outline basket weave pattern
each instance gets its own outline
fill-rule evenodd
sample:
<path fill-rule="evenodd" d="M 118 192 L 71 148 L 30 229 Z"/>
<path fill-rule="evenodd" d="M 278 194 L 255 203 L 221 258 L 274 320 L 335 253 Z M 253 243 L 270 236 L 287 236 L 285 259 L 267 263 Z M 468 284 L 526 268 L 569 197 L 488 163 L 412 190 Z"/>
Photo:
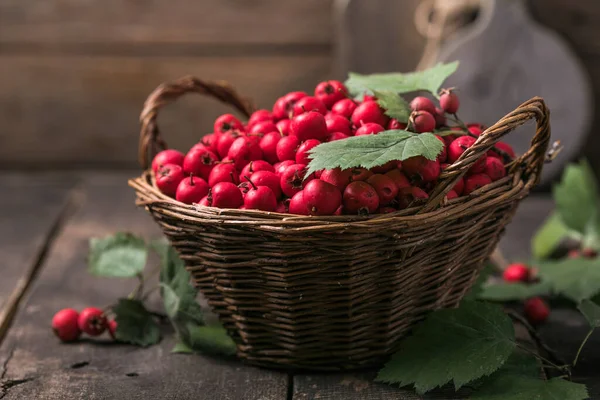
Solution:
<path fill-rule="evenodd" d="M 484 261 L 493 250 L 519 204 L 539 179 L 550 137 L 549 112 L 541 98 L 533 98 L 491 126 L 463 156 L 443 173 L 427 205 L 391 214 L 367 216 L 309 217 L 249 210 L 220 209 L 183 204 L 164 195 L 155 187 L 149 165 L 150 157 L 165 146 L 155 120 L 160 107 L 188 92 L 207 94 L 232 105 L 247 116 L 254 108 L 251 101 L 241 98 L 228 84 L 187 77 L 157 88 L 148 98 L 141 116 L 140 161 L 145 173 L 129 182 L 137 194 L 137 204 L 147 209 L 184 260 L 195 282 L 238 346 L 238 356 L 251 363 L 264 366 L 329 370 L 351 369 L 377 365 L 397 349 L 401 338 L 432 309 L 456 306 L 477 277 Z M 444 196 L 476 160 L 506 134 L 531 119 L 537 120 L 537 128 L 530 150 L 510 164 L 508 176 L 469 195 L 447 202 Z"/>

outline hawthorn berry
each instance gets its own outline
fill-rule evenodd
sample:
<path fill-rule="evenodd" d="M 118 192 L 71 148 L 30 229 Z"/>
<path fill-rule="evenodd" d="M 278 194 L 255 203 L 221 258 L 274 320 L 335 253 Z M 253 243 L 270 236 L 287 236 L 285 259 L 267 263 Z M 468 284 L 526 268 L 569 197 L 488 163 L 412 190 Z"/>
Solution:
<path fill-rule="evenodd" d="M 278 176 L 282 176 L 281 175 L 285 170 L 288 167 L 294 164 L 295 164 L 295 160 L 284 160 L 286 161 L 282 161 L 274 165 L 275 171 Z"/>
<path fill-rule="evenodd" d="M 451 200 L 457 198 L 458 196 L 458 195 L 454 190 L 450 190 L 446 195 L 447 200 Z"/>
<path fill-rule="evenodd" d="M 322 143 L 318 140 L 314 139 L 309 139 L 304 142 L 299 146 L 295 156 L 295 160 L 297 164 L 308 164 L 310 161 L 309 155 L 310 157 L 309 151 L 313 148 Z"/>
<path fill-rule="evenodd" d="M 249 118 L 248 122 L 248 126 L 252 126 L 258 123 L 259 122 L 268 121 L 273 122 L 273 116 L 271 112 L 271 111 L 265 109 L 261 109 L 252 113 L 252 114 Z"/>
<path fill-rule="evenodd" d="M 326 125 L 328 133 L 331 134 L 335 132 L 339 132 L 343 133 L 349 137 L 352 133 L 350 120 L 340 115 L 332 114 L 328 114 L 325 118 Z"/>
<path fill-rule="evenodd" d="M 251 177 L 253 183 L 257 186 L 267 186 L 272 190 L 274 194 L 277 199 L 281 198 L 282 194 L 280 183 L 280 176 L 273 172 L 265 170 L 261 170 L 253 173 Z"/>
<path fill-rule="evenodd" d="M 281 97 L 275 102 L 273 109 L 272 114 L 275 120 L 281 120 L 287 118 L 292 114 L 295 103 L 302 98 L 308 95 L 304 92 L 291 92 Z"/>
<path fill-rule="evenodd" d="M 486 129 L 485 128 L 482 124 L 476 123 L 469 123 L 471 124 L 467 124 L 467 128 L 470 133 L 475 136 L 480 136 L 482 132 Z"/>
<path fill-rule="evenodd" d="M 243 130 L 243 125 L 234 115 L 230 114 L 223 114 L 215 120 L 214 127 L 214 133 L 219 134 L 229 131 L 234 130 Z"/>
<path fill-rule="evenodd" d="M 373 187 L 377 193 L 379 200 L 380 205 L 386 205 L 392 202 L 396 197 L 398 193 L 398 188 L 393 180 L 389 177 L 385 175 L 381 174 L 375 174 L 367 179 L 367 183 Z"/>
<path fill-rule="evenodd" d="M 248 135 L 259 135 L 259 138 L 266 133 L 277 131 L 277 127 L 272 121 L 268 120 L 269 121 L 262 121 L 258 122 L 250 127 L 248 133 Z"/>
<path fill-rule="evenodd" d="M 217 153 L 222 159 L 227 156 L 229 149 L 234 141 L 241 136 L 242 136 L 242 132 L 238 130 L 231 130 L 233 131 L 228 131 L 223 134 L 219 136 L 216 142 Z"/>
<path fill-rule="evenodd" d="M 496 181 L 506 176 L 506 170 L 504 165 L 500 159 L 493 157 L 487 157 L 485 161 L 484 171 L 483 172 L 490 177 L 492 181 Z"/>
<path fill-rule="evenodd" d="M 418 133 L 428 132 L 432 132 L 436 127 L 436 123 L 435 119 L 432 114 L 423 110 L 415 111 L 411 114 L 410 119 L 411 124 L 414 130 Z"/>
<path fill-rule="evenodd" d="M 260 148 L 259 143 L 246 137 L 238 137 L 232 144 L 228 152 L 228 157 L 232 159 L 237 169 L 240 170 L 244 167 L 251 161 L 261 160 L 262 156 L 262 152 Z"/>
<path fill-rule="evenodd" d="M 256 186 L 253 182 L 251 178 L 246 177 L 247 180 L 251 187 L 248 191 L 244 197 L 244 207 L 247 209 L 257 209 L 257 210 L 274 212 L 277 207 L 277 201 L 276 197 L 271 188 L 264 186 Z"/>
<path fill-rule="evenodd" d="M 230 182 L 219 182 L 210 189 L 207 200 L 210 206 L 221 208 L 238 208 L 243 205 L 244 201 L 241 193 L 237 186 Z"/>
<path fill-rule="evenodd" d="M 340 207 L 342 200 L 342 195 L 339 189 L 335 186 L 319 179 L 314 179 L 307 183 L 303 190 L 303 201 L 311 215 L 332 215 Z"/>
<path fill-rule="evenodd" d="M 207 180 L 210 172 L 218 161 L 218 156 L 207 148 L 196 148 L 188 152 L 185 157 L 183 163 L 183 169 L 186 174 L 193 174 Z"/>
<path fill-rule="evenodd" d="M 230 182 L 234 184 L 238 184 L 238 173 L 236 169 L 234 164 L 230 162 L 226 163 L 221 162 L 217 164 L 209 174 L 208 183 L 209 186 L 212 187 L 220 182 Z"/>
<path fill-rule="evenodd" d="M 398 162 L 399 161 L 393 160 L 392 160 L 380 166 L 378 166 L 371 168 L 371 171 L 375 174 L 384 174 L 396 168 L 397 168 Z"/>
<path fill-rule="evenodd" d="M 306 204 L 303 197 L 303 191 L 299 191 L 293 195 L 289 203 L 289 208 L 288 206 L 289 213 L 293 214 L 302 215 L 311 215 Z"/>
<path fill-rule="evenodd" d="M 406 176 L 401 170 L 397 169 L 393 169 L 393 170 L 386 172 L 385 175 L 391 179 L 395 184 L 398 190 L 409 187 L 411 186 L 410 182 Z"/>
<path fill-rule="evenodd" d="M 499 142 L 495 144 L 494 149 L 490 149 L 487 153 L 488 156 L 498 158 L 502 160 L 504 157 L 498 152 L 494 150 L 497 149 L 508 155 L 508 156 L 511 160 L 517 157 L 512 147 L 508 144 L 504 142 Z"/>
<path fill-rule="evenodd" d="M 306 165 L 302 164 L 293 164 L 285 169 L 280 178 L 280 184 L 282 191 L 286 196 L 291 197 L 298 192 L 302 190 L 310 180 L 314 179 L 314 175 L 305 178 L 306 170 Z"/>
<path fill-rule="evenodd" d="M 452 141 L 448 148 L 447 153 L 447 158 L 448 162 L 453 163 L 457 161 L 463 153 L 475 143 L 476 139 L 469 136 L 461 136 Z M 469 174 L 475 174 L 480 173 L 484 171 L 487 156 L 483 155 L 482 157 L 475 162 L 469 170 Z"/>
<path fill-rule="evenodd" d="M 81 334 L 81 331 L 78 325 L 78 319 L 79 315 L 77 311 L 71 308 L 67 308 L 59 311 L 52 317 L 52 329 L 55 335 L 63 342 L 70 342 L 78 339 Z"/>
<path fill-rule="evenodd" d="M 296 102 L 293 107 L 293 116 L 298 116 L 308 112 L 312 111 L 325 115 L 327 112 L 327 108 L 324 103 L 320 100 L 314 97 L 310 96 L 305 96 Z"/>
<path fill-rule="evenodd" d="M 182 167 L 178 165 L 170 164 L 166 164 L 159 168 L 158 172 L 156 176 L 156 185 L 160 191 L 166 195 L 173 197 L 176 193 L 178 185 L 184 178 L 184 173 Z"/>
<path fill-rule="evenodd" d="M 356 130 L 355 135 L 355 136 L 370 135 L 376 134 L 385 130 L 382 126 L 376 123 L 365 123 Z"/>
<path fill-rule="evenodd" d="M 326 141 L 329 142 L 344 139 L 351 137 L 341 132 L 333 132 L 327 137 Z"/>
<path fill-rule="evenodd" d="M 410 102 L 410 107 L 412 111 L 425 111 L 432 115 L 436 114 L 436 108 L 432 100 L 426 97 L 422 96 L 417 96 Z"/>
<path fill-rule="evenodd" d="M 285 119 L 281 120 L 276 123 L 277 131 L 280 132 L 282 136 L 288 136 L 289 134 L 289 129 L 291 122 L 292 121 L 288 119 Z"/>
<path fill-rule="evenodd" d="M 414 179 L 418 179 L 423 182 L 432 182 L 436 181 L 440 174 L 440 163 L 436 160 L 430 160 L 423 156 L 416 156 L 404 160 L 402 164 L 403 170 L 408 177 Z"/>
<path fill-rule="evenodd" d="M 332 113 L 343 116 L 348 119 L 350 119 L 353 113 L 357 107 L 357 103 L 351 99 L 347 98 L 338 101 L 333 105 L 331 109 Z"/>
<path fill-rule="evenodd" d="M 316 139 L 322 141 L 326 139 L 329 134 L 324 116 L 317 112 L 310 111 L 293 118 L 290 125 L 290 136 L 295 135 L 301 142 L 310 139 Z"/>
<path fill-rule="evenodd" d="M 535 324 L 539 324 L 544 322 L 548 317 L 550 313 L 550 309 L 546 303 L 542 298 L 538 297 L 534 297 L 529 299 L 525 301 L 524 306 L 524 311 L 527 318 L 530 323 Z"/>
<path fill-rule="evenodd" d="M 345 211 L 351 214 L 369 215 L 376 212 L 379 207 L 379 197 L 375 189 L 367 183 L 363 181 L 355 181 L 348 184 L 344 190 L 343 197 L 343 206 Z"/>
<path fill-rule="evenodd" d="M 155 174 L 161 166 L 168 164 L 172 164 L 182 166 L 184 158 L 184 154 L 176 150 L 171 149 L 167 149 L 160 152 L 155 156 L 152 162 L 152 169 Z"/>
<path fill-rule="evenodd" d="M 78 317 L 78 326 L 81 331 L 86 333 L 91 336 L 97 336 L 103 333 L 107 327 L 107 320 L 102 310 L 98 308 L 92 307 L 88 307 L 81 311 Z"/>
<path fill-rule="evenodd" d="M 264 159 L 268 162 L 272 164 L 278 162 L 276 151 L 277 144 L 282 137 L 282 135 L 278 132 L 271 132 L 264 135 L 259 142 L 259 146 L 262 152 Z"/>
<path fill-rule="evenodd" d="M 513 263 L 508 266 L 503 272 L 503 280 L 510 282 L 527 282 L 530 277 L 530 270 L 527 265 L 520 263 Z"/>
<path fill-rule="evenodd" d="M 393 207 L 387 206 L 382 206 L 384 207 L 380 207 L 379 212 L 380 214 L 384 214 L 393 213 L 397 211 L 399 211 Z"/>
<path fill-rule="evenodd" d="M 346 187 L 352 180 L 352 171 L 349 169 L 342 170 L 339 168 L 332 169 L 323 171 L 319 179 L 323 181 L 331 184 L 336 186 L 342 193 Z"/>
<path fill-rule="evenodd" d="M 435 135 L 442 143 L 442 149 L 440 153 L 437 157 L 437 161 L 441 164 L 441 163 L 445 163 L 447 159 L 447 154 L 446 143 L 443 138 L 437 135 Z"/>
<path fill-rule="evenodd" d="M 418 204 L 424 203 L 429 197 L 427 193 L 419 187 L 413 186 L 408 186 L 410 187 L 405 187 L 399 190 L 397 198 L 397 201 L 399 209 L 405 209 Z"/>
<path fill-rule="evenodd" d="M 393 118 L 389 120 L 387 127 L 388 130 L 404 130 L 407 128 L 407 124 L 399 121 L 396 119 Z"/>
<path fill-rule="evenodd" d="M 350 169 L 351 174 L 350 177 L 351 181 L 365 181 L 374 174 L 373 173 L 373 172 L 364 168 L 354 168 Z"/>
<path fill-rule="evenodd" d="M 247 164 L 242 170 L 239 177 L 240 182 L 246 181 L 246 177 L 251 177 L 253 173 L 260 171 L 265 171 L 276 172 L 273 166 L 267 162 L 263 160 L 255 160 Z"/>
<path fill-rule="evenodd" d="M 479 189 L 493 182 L 488 175 L 484 174 L 473 174 L 475 175 L 468 176 L 465 181 L 464 185 L 463 194 L 467 195 L 478 189 Z"/>
<path fill-rule="evenodd" d="M 329 110 L 339 101 L 345 99 L 347 96 L 347 89 L 343 83 L 339 81 L 335 80 L 329 80 L 318 84 L 315 89 L 315 97 L 321 101 Z"/>
<path fill-rule="evenodd" d="M 351 117 L 352 123 L 356 126 L 360 126 L 369 122 L 376 123 L 382 126 L 387 126 L 389 118 L 375 101 L 366 101 L 356 107 Z"/>
<path fill-rule="evenodd" d="M 300 144 L 300 139 L 294 135 L 290 135 L 281 138 L 278 142 L 276 146 L 276 152 L 277 158 L 281 161 L 291 160 L 295 160 L 297 150 Z"/>
<path fill-rule="evenodd" d="M 184 203 L 189 204 L 198 203 L 201 199 L 207 195 L 210 188 L 208 184 L 204 179 L 190 175 L 190 177 L 182 180 L 179 184 L 176 193 L 176 200 Z"/>
<path fill-rule="evenodd" d="M 433 115 L 436 123 L 436 128 L 440 128 L 445 126 L 447 122 L 446 116 L 444 112 L 441 108 L 436 107 L 436 111 Z"/>
<path fill-rule="evenodd" d="M 276 210 L 277 213 L 289 213 L 289 209 L 290 199 L 286 199 L 286 200 L 278 202 Z"/>
<path fill-rule="evenodd" d="M 458 97 L 455 92 L 450 89 L 442 89 L 440 97 L 440 105 L 444 112 L 451 114 L 456 114 L 459 108 L 460 102 Z"/>
<path fill-rule="evenodd" d="M 218 135 L 213 133 L 212 133 L 204 136 L 203 136 L 201 140 L 197 145 L 202 145 L 207 148 L 214 153 L 217 154 L 217 147 Z"/>

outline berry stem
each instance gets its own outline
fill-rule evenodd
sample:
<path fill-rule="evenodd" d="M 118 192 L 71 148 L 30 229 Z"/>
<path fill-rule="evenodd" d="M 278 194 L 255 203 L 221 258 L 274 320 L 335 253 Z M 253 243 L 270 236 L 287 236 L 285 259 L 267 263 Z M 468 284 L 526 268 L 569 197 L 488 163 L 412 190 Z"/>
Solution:
<path fill-rule="evenodd" d="M 257 188 L 255 185 L 248 176 L 244 176 L 244 177 L 251 185 L 254 190 L 258 189 Z"/>
<path fill-rule="evenodd" d="M 579 358 L 581 352 L 583 348 L 587 342 L 593 332 L 594 332 L 595 328 L 593 327 L 592 327 L 582 342 L 578 350 L 574 359 L 573 364 L 572 362 L 573 367 L 575 367 Z"/>

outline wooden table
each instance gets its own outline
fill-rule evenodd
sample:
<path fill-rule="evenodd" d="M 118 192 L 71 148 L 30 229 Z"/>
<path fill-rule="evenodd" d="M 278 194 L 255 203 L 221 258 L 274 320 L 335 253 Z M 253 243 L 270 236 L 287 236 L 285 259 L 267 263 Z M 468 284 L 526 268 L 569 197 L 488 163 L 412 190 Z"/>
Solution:
<path fill-rule="evenodd" d="M 0 282 L 0 399 L 137 399 L 274 400 L 341 399 L 345 400 L 420 399 L 409 391 L 371 382 L 372 374 L 291 374 L 248 366 L 238 362 L 198 355 L 183 355 L 169 353 L 176 339 L 166 326 L 161 344 L 144 349 L 102 341 L 82 341 L 72 344 L 60 344 L 49 329 L 53 313 L 65 307 L 103 306 L 128 293 L 134 284 L 128 280 L 113 280 L 91 277 L 86 270 L 87 241 L 90 237 L 125 230 L 151 237 L 158 237 L 160 232 L 148 215 L 135 207 L 133 190 L 126 185 L 127 178 L 135 176 L 138 171 L 123 172 L 49 173 L 0 173 L 0 254 L 2 275 Z M 521 207 L 503 240 L 502 247 L 512 259 L 527 259 L 529 238 L 551 208 L 551 201 L 544 197 L 530 197 Z M 587 329 L 582 321 L 569 313 L 556 312 L 542 332 L 554 346 L 560 345 L 570 359 Z M 592 398 L 600 398 L 600 373 L 596 367 L 600 359 L 600 335 L 594 335 L 576 371 L 590 387 Z M 426 398 L 451 399 L 451 395 L 441 393 Z"/>

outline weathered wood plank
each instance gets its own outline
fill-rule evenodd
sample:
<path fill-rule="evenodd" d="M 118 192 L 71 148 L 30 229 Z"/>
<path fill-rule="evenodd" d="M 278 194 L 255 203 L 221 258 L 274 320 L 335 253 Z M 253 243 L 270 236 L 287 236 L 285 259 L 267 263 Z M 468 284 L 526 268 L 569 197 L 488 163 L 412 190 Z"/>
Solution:
<path fill-rule="evenodd" d="M 213 0 L 195 1 L 191 0 L 151 1 L 108 0 L 101 2 L 63 0 L 48 2 L 44 0 L 7 0 L 0 2 L 0 43 L 20 43 L 61 44 L 129 43 L 183 43 L 206 44 L 219 43 L 252 44 L 331 43 L 331 0 L 307 0 L 296 2 L 269 0 Z M 85 46 L 80 50 L 85 53 Z"/>
<path fill-rule="evenodd" d="M 103 306 L 130 292 L 134 282 L 127 280 L 115 280 L 92 278 L 86 271 L 87 240 L 92 236 L 108 234 L 117 230 L 127 230 L 150 237 L 158 236 L 158 229 L 147 214 L 134 206 L 134 194 L 125 181 L 131 174 L 95 175 L 87 177 L 82 186 L 84 197 L 81 208 L 65 228 L 50 252 L 47 263 L 0 350 L 0 363 L 2 382 L 4 399 L 148 399 L 252 399 L 275 400 L 286 399 L 287 375 L 245 366 L 240 363 L 201 356 L 189 356 L 169 354 L 174 342 L 171 335 L 159 345 L 144 349 L 128 346 L 84 341 L 68 345 L 59 344 L 49 328 L 50 320 L 54 312 L 63 307 L 82 308 L 89 305 Z"/>
<path fill-rule="evenodd" d="M 330 76 L 331 66 L 329 56 L 242 58 L 202 58 L 62 57 L 0 56 L 0 64 L 3 72 L 0 76 L 0 125 L 6 130 L 0 137 L 0 165 L 16 168 L 23 165 L 47 168 L 54 166 L 66 167 L 106 165 L 135 166 L 139 126 L 138 119 L 143 103 L 152 90 L 161 83 L 190 74 L 206 79 L 224 79 L 235 85 L 242 94 L 253 97 L 260 107 L 271 107 L 276 98 L 292 90 L 312 91 L 318 82 Z M 215 101 L 197 96 L 189 96 L 169 108 L 158 118 L 165 137 L 171 147 L 187 149 L 212 129 L 214 120 L 220 113 L 231 112 L 230 108 Z"/>

